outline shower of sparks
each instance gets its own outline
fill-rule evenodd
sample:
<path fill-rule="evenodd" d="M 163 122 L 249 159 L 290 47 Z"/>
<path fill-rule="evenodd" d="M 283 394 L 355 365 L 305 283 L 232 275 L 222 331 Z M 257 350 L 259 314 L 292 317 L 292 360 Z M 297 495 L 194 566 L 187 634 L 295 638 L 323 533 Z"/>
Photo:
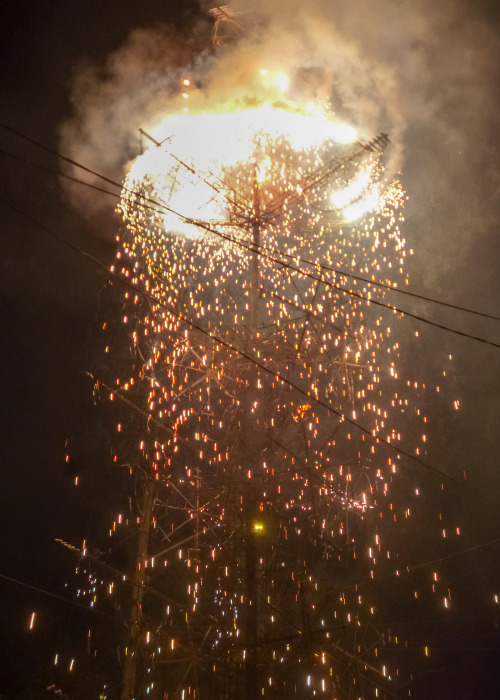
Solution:
<path fill-rule="evenodd" d="M 235 206 L 227 197 L 228 188 L 238 183 L 232 183 L 231 178 L 248 178 L 248 165 L 253 174 L 256 167 L 258 180 L 269 181 L 273 178 L 288 176 L 289 196 L 296 196 L 307 168 L 311 176 L 323 165 L 333 144 L 349 144 L 355 137 L 355 131 L 346 125 L 332 122 L 319 110 L 313 110 L 306 105 L 303 112 L 275 108 L 269 103 L 257 108 L 233 112 L 174 116 L 167 119 L 151 135 L 157 145 L 135 161 L 128 176 L 126 187 L 148 179 L 152 182 L 155 196 L 159 197 L 181 216 L 169 213 L 165 215 L 163 226 L 191 237 L 200 235 L 200 231 L 189 224 L 182 224 L 182 216 L 206 220 L 225 218 Z M 271 164 L 277 152 L 283 153 L 284 145 L 289 152 L 282 162 Z M 361 188 L 358 195 L 350 197 L 344 194 L 345 204 L 336 207 L 339 209 L 359 198 L 365 188 Z M 273 188 L 275 196 L 286 197 L 286 191 L 280 191 L 275 182 Z M 259 158 L 259 143 L 266 146 L 266 158 Z M 292 162 L 296 154 L 303 154 L 296 162 Z M 246 173 L 235 174 L 242 166 Z M 294 164 L 300 169 L 292 175 Z M 270 189 L 268 196 L 272 199 L 273 193 Z"/>
<path fill-rule="evenodd" d="M 106 356 L 115 355 L 120 373 L 105 384 L 119 414 L 120 457 L 144 492 L 155 489 L 135 513 L 117 514 L 109 532 L 113 544 L 125 527 L 142 522 L 148 531 L 149 549 L 138 561 L 149 582 L 169 598 L 143 608 L 143 623 L 135 639 L 149 670 L 143 681 L 144 694 L 156 683 L 175 698 L 247 696 L 249 682 L 262 697 L 382 697 L 399 670 L 386 662 L 384 649 L 401 643 L 376 628 L 376 605 L 356 587 L 356 581 L 394 572 L 386 530 L 410 516 L 410 508 L 392 495 L 400 460 L 398 453 L 376 438 L 397 447 L 409 422 L 422 434 L 413 454 L 424 455 L 426 418 L 417 401 L 424 387 L 400 375 L 400 346 L 387 319 L 399 319 L 368 302 L 384 299 L 384 289 L 324 269 L 332 266 L 396 288 L 407 283 L 405 242 L 401 232 L 405 195 L 399 183 L 385 180 L 382 153 L 359 142 L 350 126 L 333 123 L 328 113 L 311 106 L 299 112 L 266 104 L 257 108 L 170 117 L 151 134 L 153 145 L 131 165 L 119 207 L 124 223 L 114 268 L 132 287 L 123 292 L 122 330 L 104 324 Z M 115 595 L 114 578 L 97 576 L 89 565 L 82 594 L 94 605 L 99 595 Z M 443 585 L 436 579 L 429 585 L 442 601 Z M 345 417 L 364 426 L 373 438 L 360 432 Z"/>

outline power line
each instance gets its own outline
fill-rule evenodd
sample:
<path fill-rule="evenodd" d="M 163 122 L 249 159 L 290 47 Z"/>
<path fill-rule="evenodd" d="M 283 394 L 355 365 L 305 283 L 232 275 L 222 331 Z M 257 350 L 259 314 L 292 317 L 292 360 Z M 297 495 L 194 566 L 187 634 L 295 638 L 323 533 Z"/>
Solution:
<path fill-rule="evenodd" d="M 459 556 L 483 549 L 492 545 L 500 543 L 500 537 L 496 537 L 485 542 L 480 543 L 447 555 L 442 556 L 413 565 L 406 565 L 401 569 L 393 573 L 359 582 L 350 586 L 353 588 L 385 580 L 391 578 L 413 573 L 413 571 L 430 566 L 434 564 L 440 564 L 446 560 L 453 559 Z"/>
<path fill-rule="evenodd" d="M 110 191 L 66 174 L 57 172 L 53 169 L 25 158 L 0 149 L 0 154 L 7 156 L 60 177 L 67 179 L 72 182 L 86 186 L 96 191 L 115 197 L 119 197 L 119 194 Z M 279 295 L 263 286 L 259 286 L 259 291 L 263 294 L 279 300 L 283 303 L 298 310 L 303 312 L 306 316 L 314 318 L 337 331 L 352 337 L 351 334 L 333 323 L 317 315 L 311 308 L 297 304 Z M 159 211 L 157 208 L 143 203 L 141 206 L 155 212 Z M 157 206 L 164 207 L 159 202 Z"/>
<path fill-rule="evenodd" d="M 433 466 L 407 451 L 394 445 L 389 441 L 380 436 L 375 436 L 372 431 L 346 415 L 289 380 L 278 372 L 271 369 L 258 360 L 221 338 L 211 333 L 188 317 L 172 308 L 151 294 L 140 289 L 108 268 L 105 264 L 87 252 L 67 241 L 33 217 L 15 206 L 1 199 L 2 203 L 26 218 L 64 245 L 80 255 L 85 257 L 106 272 L 107 276 L 112 277 L 128 288 L 154 304 L 163 308 L 174 317 L 245 359 L 275 379 L 307 398 L 354 427 L 367 436 L 372 441 L 383 444 L 399 455 L 406 457 L 419 464 L 429 471 L 463 487 L 464 483 Z M 468 488 L 474 491 L 468 484 Z"/>
<path fill-rule="evenodd" d="M 427 301 L 451 308 L 494 320 L 500 320 L 500 316 L 490 314 L 447 302 L 441 301 L 428 296 L 395 287 L 389 284 L 375 281 L 346 271 L 342 269 L 311 261 L 295 255 L 288 254 L 282 251 L 263 246 L 259 246 L 266 250 L 277 253 L 294 260 L 298 260 L 303 263 L 309 265 L 360 281 L 382 288 L 422 300 Z M 300 195 L 294 192 L 294 198 L 302 197 L 306 191 L 326 178 L 338 170 L 338 168 L 330 169 L 303 189 Z M 176 157 L 173 153 L 169 151 L 169 155 L 208 185 L 215 191 L 220 194 L 220 190 L 200 175 L 192 168 Z M 373 150 L 369 144 L 361 144 L 362 148 L 351 157 L 356 157 L 366 150 Z M 270 213 L 274 215 L 281 203 L 272 208 Z M 157 147 L 161 148 L 162 144 L 149 137 Z"/>
<path fill-rule="evenodd" d="M 431 320 L 393 305 L 369 298 L 359 293 L 339 285 L 300 269 L 288 263 L 282 261 L 267 254 L 267 250 L 262 246 L 258 246 L 261 250 L 260 255 L 271 261 L 308 278 L 315 280 L 333 288 L 372 304 L 415 319 L 427 324 L 466 338 L 474 340 L 493 347 L 500 348 L 500 344 L 444 325 Z M 231 236 L 215 231 L 209 227 L 201 226 L 205 229 L 227 240 L 231 241 L 252 252 L 255 252 L 255 246 L 250 244 L 246 244 Z M 278 251 L 278 254 L 293 258 L 293 257 Z M 186 216 L 181 218 L 188 220 Z M 311 261 L 309 264 L 314 265 Z"/>
<path fill-rule="evenodd" d="M 107 617 L 112 617 L 111 615 L 102 612 L 83 604 L 59 595 L 36 586 L 3 574 L 0 574 L 0 578 L 14 584 L 28 589 L 42 594 L 49 597 L 56 599 L 68 604 L 85 610 L 88 612 L 93 613 Z"/>
<path fill-rule="evenodd" d="M 418 299 L 493 320 L 500 320 L 500 316 L 476 310 L 470 308 L 436 299 L 430 296 L 391 286 L 391 285 L 369 279 L 338 268 L 315 262 L 286 253 L 277 249 L 259 246 L 263 249 L 291 259 L 297 259 L 303 263 L 375 286 Z M 120 183 L 42 144 L 34 139 L 3 123 L 0 123 L 1 127 L 24 139 L 64 161 L 85 171 L 122 190 L 130 191 Z M 210 227 L 204 226 L 200 222 L 180 214 L 163 203 L 147 198 L 150 202 L 165 209 L 180 218 L 191 223 L 195 226 L 200 226 L 217 235 L 224 236 Z M 445 330 L 458 333 L 467 337 L 485 342 L 489 342 L 476 337 L 447 328 L 424 318 L 398 309 L 398 311 L 407 315 L 432 324 Z M 92 188 L 112 196 L 119 196 L 119 194 L 113 193 L 67 175 L 59 173 L 55 173 L 75 182 Z M 55 172 L 48 168 L 5 151 L 0 152 L 50 172 Z M 175 159 L 185 167 L 191 169 L 179 159 Z M 240 243 L 235 238 L 234 243 Z"/>
<path fill-rule="evenodd" d="M 500 344 L 472 334 L 449 327 L 395 306 L 369 298 L 360 293 L 329 281 L 324 278 L 315 275 L 269 255 L 268 251 L 293 259 L 297 257 L 278 250 L 260 245 L 248 244 L 233 236 L 220 232 L 205 223 L 183 215 L 161 202 L 145 197 L 144 199 L 152 203 L 156 207 L 143 203 L 139 205 L 157 212 L 158 207 L 173 214 L 180 219 L 241 247 L 251 252 L 260 255 L 269 260 L 303 276 L 317 281 L 366 302 L 415 319 L 419 321 L 440 329 L 493 347 L 500 348 Z M 58 156 L 108 182 L 128 192 L 133 193 L 133 191 L 98 173 L 63 156 Z M 62 174 L 61 176 L 76 183 L 115 197 L 120 195 L 70 176 Z M 362 279 L 370 284 L 376 284 L 389 290 L 407 294 L 406 290 L 399 290 L 387 285 L 372 282 L 364 278 L 356 277 L 356 279 Z M 312 266 L 328 269 L 336 270 L 310 261 L 303 261 Z M 485 316 L 486 314 L 463 308 L 462 310 Z M 339 272 L 342 276 L 353 277 L 350 273 Z M 33 165 L 35 164 L 25 159 L 18 158 Z M 428 298 L 438 304 L 443 303 L 436 300 Z M 45 170 L 50 170 L 44 166 L 37 166 Z M 421 295 L 413 295 L 423 299 Z M 49 149 L 50 153 L 56 153 Z M 307 313 L 305 306 L 303 310 Z"/>

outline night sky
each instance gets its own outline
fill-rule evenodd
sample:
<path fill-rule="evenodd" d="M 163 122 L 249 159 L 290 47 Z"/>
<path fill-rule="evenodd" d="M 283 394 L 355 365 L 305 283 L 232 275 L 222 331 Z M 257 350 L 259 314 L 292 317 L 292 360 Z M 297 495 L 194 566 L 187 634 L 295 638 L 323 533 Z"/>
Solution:
<path fill-rule="evenodd" d="M 9 153 L 60 171 L 58 159 L 0 127 L 0 156 L 3 174 L 0 196 L 2 256 L 2 433 L 0 573 L 1 639 L 0 697 L 13 698 L 45 697 L 41 690 L 55 681 L 72 693 L 65 676 L 52 681 L 48 673 L 54 650 L 66 649 L 68 659 L 81 653 L 86 628 L 96 624 L 96 614 L 74 605 L 72 574 L 76 560 L 55 538 L 79 545 L 84 537 L 104 526 L 113 480 L 106 452 L 106 416 L 93 406 L 92 384 L 83 373 L 93 364 L 97 323 L 110 308 L 105 273 L 49 235 L 25 215 L 108 264 L 114 259 L 114 201 L 87 218 L 72 206 L 57 176 L 10 157 Z M 500 307 L 500 252 L 498 224 L 500 212 L 500 106 L 498 74 L 500 17 L 496 2 L 454 2 L 435 12 L 429 2 L 416 2 L 422 24 L 418 29 L 397 25 L 398 4 L 384 0 L 369 18 L 339 3 L 339 27 L 365 41 L 367 54 L 409 70 L 401 97 L 404 118 L 402 180 L 409 196 L 404 234 L 415 252 L 410 267 L 411 290 L 498 316 Z M 438 378 L 444 357 L 455 356 L 447 394 L 460 399 L 461 411 L 445 411 L 429 397 L 428 410 L 431 417 L 429 461 L 462 483 L 447 490 L 444 507 L 463 527 L 462 553 L 446 564 L 456 580 L 460 614 L 428 620 L 427 631 L 437 650 L 427 666 L 418 661 L 417 698 L 497 698 L 499 693 L 500 609 L 492 600 L 500 591 L 500 466 L 498 448 L 500 349 L 433 328 L 417 327 L 423 336 L 417 355 L 404 358 L 415 373 Z M 79 4 L 56 1 L 49 3 L 9 3 L 2 11 L 0 122 L 57 151 L 61 124 L 74 115 L 70 97 L 75 76 L 84 64 L 100 65 L 123 44 L 132 29 L 168 24 L 182 31 L 203 14 L 195 2 L 87 2 Z M 500 322 L 405 300 L 400 305 L 459 329 L 500 344 Z M 119 163 L 111 161 L 105 174 L 120 178 Z M 30 614 L 39 611 L 36 630 L 28 631 Z M 394 620 L 404 619 L 405 610 L 395 605 Z M 70 440 L 71 462 L 65 464 L 66 440 Z M 387 37 L 400 30 L 402 37 L 392 45 Z M 423 550 L 421 562 L 434 554 Z M 378 48 L 386 40 L 387 51 Z"/>

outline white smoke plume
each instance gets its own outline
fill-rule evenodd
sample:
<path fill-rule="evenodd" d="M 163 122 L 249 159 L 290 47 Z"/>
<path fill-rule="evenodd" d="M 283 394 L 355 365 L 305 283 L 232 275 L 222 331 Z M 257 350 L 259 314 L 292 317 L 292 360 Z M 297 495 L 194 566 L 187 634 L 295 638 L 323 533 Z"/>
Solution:
<path fill-rule="evenodd" d="M 139 155 L 140 143 L 139 128 L 148 129 L 177 107 L 175 100 L 188 67 L 197 72 L 197 64 L 206 64 L 211 58 L 203 47 L 207 45 L 205 26 L 195 27 L 189 35 L 179 35 L 167 26 L 157 26 L 150 29 L 141 28 L 133 31 L 120 49 L 109 56 L 104 66 L 82 65 L 75 74 L 71 95 L 73 116 L 60 126 L 60 149 L 65 156 L 112 179 L 121 180 L 127 162 Z M 111 206 L 109 198 L 101 197 L 94 191 L 69 183 L 64 183 L 72 204 L 83 216 L 92 215 L 102 208 Z M 102 181 L 73 167 L 67 167 L 71 175 L 102 186 Z"/>
<path fill-rule="evenodd" d="M 263 93 L 259 75 L 262 67 L 285 72 L 291 77 L 291 90 L 301 90 L 313 98 L 328 99 L 340 120 L 351 122 L 362 139 L 369 139 L 384 130 L 392 140 L 392 171 L 401 169 L 411 196 L 410 214 L 423 232 L 425 253 L 432 258 L 452 228 L 458 248 L 465 253 L 477 230 L 494 216 L 486 204 L 498 191 L 499 177 L 491 152 L 497 124 L 496 67 L 500 52 L 500 43 L 495 33 L 480 16 L 481 2 L 472 5 L 463 0 L 373 0 L 308 0 L 235 0 L 232 5 L 243 34 L 239 40 L 214 51 L 210 44 L 208 23 L 194 27 L 190 36 L 177 36 L 165 26 L 134 31 L 121 49 L 109 57 L 105 67 L 86 66 L 76 77 L 72 97 L 75 116 L 61 126 L 61 150 L 74 160 L 118 178 L 127 162 L 139 152 L 138 128 L 150 131 L 168 115 L 182 110 L 182 79 L 188 74 L 194 87 L 190 96 L 190 108 L 213 109 L 229 100 L 250 102 Z M 81 187 L 70 192 L 75 204 L 87 212 L 99 199 L 92 193 L 82 198 Z M 425 201 L 426 217 L 419 209 Z"/>

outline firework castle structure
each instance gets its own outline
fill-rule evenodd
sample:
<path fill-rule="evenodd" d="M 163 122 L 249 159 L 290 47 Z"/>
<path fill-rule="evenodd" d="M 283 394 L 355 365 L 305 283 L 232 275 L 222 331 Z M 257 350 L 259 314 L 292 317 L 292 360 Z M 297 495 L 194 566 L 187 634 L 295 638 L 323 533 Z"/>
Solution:
<path fill-rule="evenodd" d="M 158 138 L 126 179 L 119 208 L 124 222 L 114 267 L 123 312 L 120 325 L 104 324 L 105 363 L 98 372 L 99 386 L 113 400 L 117 417 L 117 461 L 125 465 L 136 494 L 115 521 L 111 533 L 112 543 L 128 524 L 137 545 L 131 558 L 134 574 L 129 578 L 130 614 L 124 618 L 127 634 L 121 650 L 123 673 L 121 700 L 143 697 L 196 698 L 385 697 L 390 683 L 384 655 L 389 644 L 387 633 L 377 625 L 374 602 L 359 592 L 357 582 L 373 575 L 376 562 L 389 556 L 380 533 L 395 519 L 389 490 L 396 473 L 405 390 L 380 379 L 386 370 L 397 385 L 397 346 L 383 317 L 384 289 L 369 283 L 370 278 L 394 287 L 405 282 L 404 243 L 399 229 L 404 195 L 398 183 L 387 184 L 380 196 L 384 135 L 369 143 L 341 144 L 325 135 L 297 145 L 288 131 L 265 128 L 271 107 L 249 111 L 251 120 L 264 114 L 246 140 L 245 157 L 203 161 Z M 372 208 L 356 225 L 346 218 L 355 209 Z M 235 139 L 241 136 L 241 115 L 234 119 Z"/>

